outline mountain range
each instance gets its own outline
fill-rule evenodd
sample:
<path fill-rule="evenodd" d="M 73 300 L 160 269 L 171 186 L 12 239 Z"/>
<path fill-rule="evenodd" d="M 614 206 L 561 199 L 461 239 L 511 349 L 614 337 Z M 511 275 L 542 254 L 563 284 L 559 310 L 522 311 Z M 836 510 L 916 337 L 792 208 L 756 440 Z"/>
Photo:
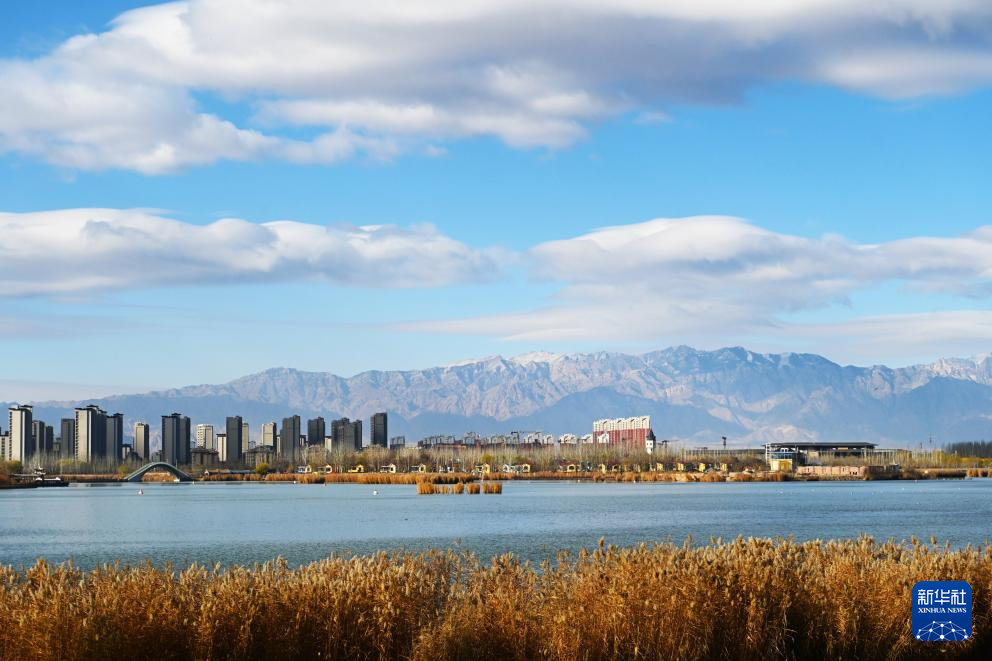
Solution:
<path fill-rule="evenodd" d="M 588 433 L 594 418 L 651 415 L 656 436 L 696 445 L 715 445 L 726 435 L 731 446 L 754 446 L 769 440 L 873 441 L 883 445 L 916 446 L 932 437 L 938 442 L 992 438 L 992 354 L 899 368 L 843 366 L 815 354 L 765 354 L 734 346 L 709 352 L 681 346 L 637 355 L 606 352 L 567 354 L 532 353 L 510 358 L 492 357 L 428 369 L 401 371 L 368 371 L 349 377 L 284 368 L 271 369 L 218 385 L 201 385 L 137 394 L 111 396 L 83 402 L 37 402 L 35 416 L 53 422 L 81 403 L 96 403 L 110 411 L 123 411 L 128 427 L 136 420 L 150 421 L 154 430 L 161 414 L 179 410 L 196 421 L 221 425 L 225 415 L 243 415 L 257 438 L 261 423 L 296 413 L 306 417 L 367 419 L 374 411 L 389 411 L 391 435 L 405 435 L 410 442 L 431 434 L 461 434 L 470 430 L 485 434 L 518 430 Z"/>

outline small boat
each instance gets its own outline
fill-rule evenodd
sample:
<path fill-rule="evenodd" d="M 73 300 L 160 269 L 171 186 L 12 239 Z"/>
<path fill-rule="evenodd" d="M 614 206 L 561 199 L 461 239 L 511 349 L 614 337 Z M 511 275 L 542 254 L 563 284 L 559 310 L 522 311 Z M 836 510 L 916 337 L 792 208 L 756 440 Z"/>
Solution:
<path fill-rule="evenodd" d="M 378 490 L 373 490 L 372 495 L 377 496 L 375 495 L 379 495 L 379 494 Z"/>
<path fill-rule="evenodd" d="M 143 489 L 139 489 L 137 493 L 137 495 L 144 495 Z"/>
<path fill-rule="evenodd" d="M 65 481 L 60 477 L 59 476 L 52 478 L 44 478 L 37 480 L 38 486 L 45 487 L 64 487 L 69 485 L 69 481 Z"/>

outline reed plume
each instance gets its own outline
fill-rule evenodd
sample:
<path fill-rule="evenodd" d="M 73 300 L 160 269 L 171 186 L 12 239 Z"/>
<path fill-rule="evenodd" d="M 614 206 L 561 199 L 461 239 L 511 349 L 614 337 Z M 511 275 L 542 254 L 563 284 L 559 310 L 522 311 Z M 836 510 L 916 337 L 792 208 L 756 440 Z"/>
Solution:
<path fill-rule="evenodd" d="M 470 554 L 447 552 L 378 554 L 366 557 L 334 557 L 293 569 L 280 560 L 248 567 L 212 568 L 195 565 L 179 572 L 171 567 L 108 565 L 86 572 L 70 564 L 51 566 L 43 561 L 24 571 L 0 566 L 0 660 L 167 659 L 556 659 L 917 659 L 990 658 L 992 640 L 992 545 L 958 550 L 924 543 L 879 543 L 865 537 L 858 540 L 798 543 L 790 540 L 742 539 L 703 546 L 663 544 L 620 549 L 604 545 L 534 566 L 507 554 L 483 563 Z M 909 612 L 912 586 L 917 580 L 963 579 L 973 586 L 974 637 L 967 642 L 923 643 L 912 639 Z"/>

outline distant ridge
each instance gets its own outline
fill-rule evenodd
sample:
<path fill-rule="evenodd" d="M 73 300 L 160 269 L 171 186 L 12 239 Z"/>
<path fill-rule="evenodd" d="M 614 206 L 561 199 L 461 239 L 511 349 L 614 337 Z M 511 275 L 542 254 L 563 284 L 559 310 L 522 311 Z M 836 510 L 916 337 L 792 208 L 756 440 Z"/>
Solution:
<path fill-rule="evenodd" d="M 440 367 L 405 371 L 369 371 L 347 378 L 326 373 L 274 368 L 217 385 L 206 385 L 89 400 L 126 415 L 128 420 L 149 420 L 156 428 L 159 415 L 176 410 L 190 415 L 194 421 L 220 424 L 226 414 L 243 415 L 257 434 L 260 423 L 289 415 L 364 418 L 381 409 L 390 412 L 390 435 L 405 434 L 410 442 L 428 434 L 528 430 L 587 433 L 594 418 L 650 413 L 657 436 L 697 445 L 714 444 L 725 435 L 733 446 L 754 445 L 770 440 L 868 440 L 887 445 L 915 446 L 932 436 L 939 441 L 992 439 L 992 354 L 966 359 L 950 358 L 904 368 L 842 366 L 816 354 L 764 354 L 737 347 L 706 351 L 680 346 L 638 355 L 605 352 L 566 354 L 534 352 L 508 359 L 497 356 Z M 38 403 L 35 415 L 51 422 L 68 412 L 77 402 Z"/>

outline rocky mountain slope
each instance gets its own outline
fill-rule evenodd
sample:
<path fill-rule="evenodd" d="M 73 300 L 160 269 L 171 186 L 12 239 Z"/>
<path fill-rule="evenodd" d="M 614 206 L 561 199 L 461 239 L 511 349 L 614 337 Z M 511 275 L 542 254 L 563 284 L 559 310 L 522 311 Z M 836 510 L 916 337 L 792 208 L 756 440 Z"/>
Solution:
<path fill-rule="evenodd" d="M 727 435 L 733 445 L 754 445 L 769 440 L 869 440 L 886 444 L 915 445 L 931 436 L 940 441 L 992 438 L 992 355 L 946 360 L 903 368 L 843 366 L 813 354 L 760 354 L 738 347 L 706 352 L 682 346 L 638 355 L 605 352 L 561 355 L 534 353 L 508 359 L 497 357 L 420 370 L 363 372 L 350 378 L 283 368 L 271 369 L 219 385 L 202 385 L 149 393 L 105 398 L 94 401 L 131 419 L 157 421 L 160 414 L 180 410 L 199 422 L 222 423 L 224 414 L 244 415 L 257 435 L 259 423 L 288 415 L 365 418 L 378 409 L 390 412 L 390 434 L 404 434 L 413 441 L 427 434 L 541 429 L 552 432 L 588 432 L 593 418 L 651 414 L 657 436 L 705 445 Z M 75 403 L 40 404 L 38 417 L 54 419 Z"/>

